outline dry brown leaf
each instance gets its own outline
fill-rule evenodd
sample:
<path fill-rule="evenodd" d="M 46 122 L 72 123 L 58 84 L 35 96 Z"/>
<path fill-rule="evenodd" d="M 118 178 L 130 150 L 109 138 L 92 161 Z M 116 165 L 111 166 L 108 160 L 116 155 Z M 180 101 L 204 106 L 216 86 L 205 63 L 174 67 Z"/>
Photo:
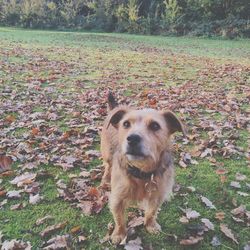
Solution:
<path fill-rule="evenodd" d="M 9 123 L 13 123 L 16 119 L 16 117 L 12 115 L 8 115 L 7 117 L 6 115 L 5 121 Z"/>
<path fill-rule="evenodd" d="M 88 194 L 90 197 L 94 197 L 98 198 L 99 196 L 99 192 L 97 188 L 95 187 L 91 187 L 89 190 Z"/>
<path fill-rule="evenodd" d="M 237 192 L 240 196 L 247 197 L 249 196 L 249 194 L 245 192 L 237 191 Z"/>
<path fill-rule="evenodd" d="M 29 203 L 33 205 L 38 203 L 42 200 L 42 196 L 41 196 L 38 194 L 35 195 L 31 194 L 29 198 Z"/>
<path fill-rule="evenodd" d="M 34 136 L 38 134 L 39 133 L 39 129 L 35 127 L 33 128 L 32 129 L 31 134 Z"/>
<path fill-rule="evenodd" d="M 0 178 L 3 177 L 8 177 L 14 175 L 14 171 L 10 170 L 6 171 L 2 173 L 0 173 Z"/>
<path fill-rule="evenodd" d="M 236 216 L 240 215 L 240 216 L 244 215 L 244 214 L 246 211 L 246 206 L 244 205 L 240 205 L 240 206 L 232 210 L 231 211 L 232 214 Z"/>
<path fill-rule="evenodd" d="M 222 245 L 221 244 L 221 243 L 218 237 L 216 235 L 214 236 L 213 237 L 211 243 L 212 246 L 215 247 Z"/>
<path fill-rule="evenodd" d="M 197 236 L 195 237 L 191 236 L 187 239 L 184 239 L 180 241 L 180 244 L 183 245 L 187 246 L 190 245 L 194 245 L 198 243 L 202 240 L 203 240 L 203 237 Z"/>
<path fill-rule="evenodd" d="M 10 183 L 18 186 L 19 187 L 23 186 L 24 185 L 30 184 L 30 183 L 34 182 L 35 179 L 37 174 L 33 173 L 32 173 L 27 172 L 19 176 L 17 176 L 11 181 L 10 182 Z"/>
<path fill-rule="evenodd" d="M 11 157 L 2 155 L 0 155 L 0 174 L 7 171 L 11 169 L 11 165 L 13 161 Z"/>
<path fill-rule="evenodd" d="M 230 186 L 234 188 L 238 188 L 237 189 L 241 188 L 241 187 L 240 183 L 235 181 L 231 181 Z"/>
<path fill-rule="evenodd" d="M 202 218 L 201 220 L 204 224 L 206 228 L 210 230 L 214 230 L 214 226 L 212 222 L 208 219 L 206 218 Z"/>
<path fill-rule="evenodd" d="M 237 172 L 235 177 L 236 177 L 237 182 L 238 181 L 242 181 L 246 180 L 247 176 L 246 175 L 242 175 L 242 174 Z"/>
<path fill-rule="evenodd" d="M 230 230 L 226 224 L 220 224 L 220 229 L 225 235 L 226 236 L 232 240 L 237 244 L 239 244 L 231 230 L 231 228 Z"/>
<path fill-rule="evenodd" d="M 215 216 L 215 218 L 221 221 L 224 220 L 225 216 L 225 213 L 223 212 L 217 212 Z"/>
<path fill-rule="evenodd" d="M 134 217 L 130 222 L 129 220 L 128 226 L 131 227 L 137 227 L 143 225 L 144 221 L 144 218 L 141 216 L 137 217 Z"/>
<path fill-rule="evenodd" d="M 221 175 L 227 174 L 229 172 L 225 169 L 217 169 L 216 172 L 216 174 Z"/>
<path fill-rule="evenodd" d="M 186 215 L 187 219 L 195 219 L 199 217 L 200 215 L 200 213 L 194 210 L 189 209 L 186 211 Z"/>
<path fill-rule="evenodd" d="M 5 197 L 7 192 L 6 191 L 2 189 L 1 191 L 0 189 L 0 197 Z"/>
<path fill-rule="evenodd" d="M 10 207 L 10 210 L 18 210 L 23 208 L 24 207 L 22 203 L 17 204 L 13 205 Z"/>
<path fill-rule="evenodd" d="M 54 225 L 48 227 L 43 230 L 40 234 L 40 236 L 44 238 L 45 237 L 55 232 L 56 231 L 63 229 L 67 224 L 67 222 L 62 222 L 64 223 L 61 223 Z"/>
<path fill-rule="evenodd" d="M 141 244 L 142 244 L 142 242 L 140 238 L 138 236 L 135 240 L 131 240 L 126 244 L 124 245 L 124 249 L 127 250 L 142 250 L 143 248 Z"/>
<path fill-rule="evenodd" d="M 78 242 L 81 243 L 87 240 L 87 237 L 83 236 L 83 235 L 79 236 L 78 237 Z"/>
<path fill-rule="evenodd" d="M 69 231 L 73 234 L 74 234 L 78 233 L 81 229 L 81 227 L 80 226 L 76 226 L 74 227 Z"/>
<path fill-rule="evenodd" d="M 203 196 L 201 196 L 201 199 L 204 204 L 208 207 L 212 209 L 216 209 L 216 208 L 211 201 L 207 198 Z"/>
<path fill-rule="evenodd" d="M 30 242 L 24 242 L 20 240 L 19 240 L 14 239 L 9 241 L 7 240 L 2 243 L 2 245 L 1 250 L 31 250 L 32 248 Z"/>
<path fill-rule="evenodd" d="M 81 208 L 82 212 L 86 215 L 88 215 L 88 216 L 92 214 L 93 204 L 93 202 L 91 201 L 81 201 L 78 205 L 77 203 L 77 207 Z"/>
<path fill-rule="evenodd" d="M 181 161 L 180 159 L 179 164 L 182 168 L 186 168 L 187 166 L 182 159 Z"/>
<path fill-rule="evenodd" d="M 53 218 L 53 217 L 49 215 L 46 216 L 37 220 L 35 224 L 38 226 L 44 223 L 48 220 L 54 219 Z"/>
<path fill-rule="evenodd" d="M 222 184 L 226 182 L 227 178 L 227 176 L 223 175 L 221 175 L 220 178 L 220 180 Z"/>
<path fill-rule="evenodd" d="M 52 238 L 46 242 L 46 246 L 42 248 L 45 250 L 50 250 L 67 249 L 71 249 L 70 239 L 69 235 L 65 235 L 59 236 L 59 235 Z"/>
<path fill-rule="evenodd" d="M 186 224 L 190 222 L 189 221 L 186 216 L 182 216 L 179 220 L 182 224 Z"/>
<path fill-rule="evenodd" d="M 21 194 L 19 194 L 23 191 L 19 190 L 17 191 L 15 190 L 11 191 L 8 191 L 6 195 L 8 198 L 17 199 L 17 198 L 21 198 Z"/>

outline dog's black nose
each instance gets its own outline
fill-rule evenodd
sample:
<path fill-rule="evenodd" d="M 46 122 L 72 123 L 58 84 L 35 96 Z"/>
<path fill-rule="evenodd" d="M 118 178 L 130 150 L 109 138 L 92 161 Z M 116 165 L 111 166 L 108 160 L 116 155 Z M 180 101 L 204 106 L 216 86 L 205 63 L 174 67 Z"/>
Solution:
<path fill-rule="evenodd" d="M 135 146 L 140 143 L 141 139 L 142 138 L 138 135 L 136 134 L 132 134 L 128 136 L 127 139 L 129 145 L 131 146 Z"/>

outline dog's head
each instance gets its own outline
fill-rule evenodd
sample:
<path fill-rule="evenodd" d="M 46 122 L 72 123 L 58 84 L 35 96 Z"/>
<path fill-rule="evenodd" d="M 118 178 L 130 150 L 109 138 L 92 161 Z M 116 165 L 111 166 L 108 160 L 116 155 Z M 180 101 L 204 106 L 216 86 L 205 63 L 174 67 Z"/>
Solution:
<path fill-rule="evenodd" d="M 178 131 L 185 134 L 183 126 L 179 119 L 170 111 L 159 111 L 151 109 L 135 110 L 130 110 L 123 108 L 116 111 L 111 117 L 109 123 L 113 125 L 118 130 L 119 144 L 121 148 L 121 152 L 128 160 L 130 162 L 137 167 L 145 171 L 153 171 L 159 162 L 162 154 L 167 148 L 170 141 L 170 137 L 173 133 Z"/>

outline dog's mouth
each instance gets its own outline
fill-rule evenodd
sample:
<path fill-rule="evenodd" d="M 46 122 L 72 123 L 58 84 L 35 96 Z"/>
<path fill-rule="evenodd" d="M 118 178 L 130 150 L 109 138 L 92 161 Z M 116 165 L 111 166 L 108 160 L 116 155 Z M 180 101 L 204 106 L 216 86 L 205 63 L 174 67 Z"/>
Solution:
<path fill-rule="evenodd" d="M 141 153 L 141 150 L 128 148 L 126 154 L 127 155 L 134 157 L 143 158 L 145 157 L 145 155 L 142 151 Z"/>

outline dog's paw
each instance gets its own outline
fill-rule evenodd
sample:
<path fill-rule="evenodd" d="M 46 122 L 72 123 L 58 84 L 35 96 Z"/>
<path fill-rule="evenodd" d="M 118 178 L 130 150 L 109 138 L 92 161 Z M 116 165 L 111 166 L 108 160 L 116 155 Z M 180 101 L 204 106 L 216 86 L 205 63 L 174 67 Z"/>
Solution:
<path fill-rule="evenodd" d="M 161 226 L 156 222 L 146 225 L 146 229 L 149 233 L 154 234 L 160 233 L 161 231 Z"/>
<path fill-rule="evenodd" d="M 126 236 L 126 234 L 123 234 L 114 232 L 111 236 L 111 240 L 114 245 L 117 245 L 123 241 L 123 240 Z"/>

